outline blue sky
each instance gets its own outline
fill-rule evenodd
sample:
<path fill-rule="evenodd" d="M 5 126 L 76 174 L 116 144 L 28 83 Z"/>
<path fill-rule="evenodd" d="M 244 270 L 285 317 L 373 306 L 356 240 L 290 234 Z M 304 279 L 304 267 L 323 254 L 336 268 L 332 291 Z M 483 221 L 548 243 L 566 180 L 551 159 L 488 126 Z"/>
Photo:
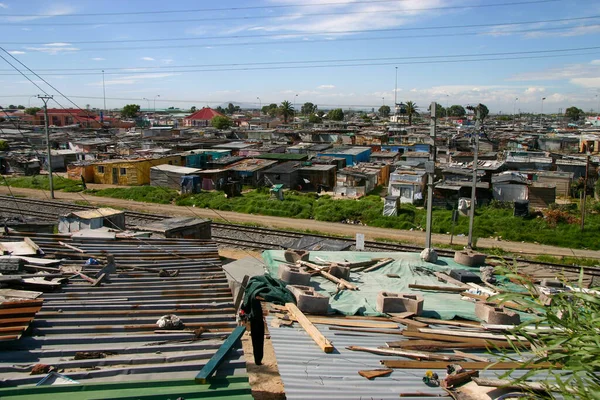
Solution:
<path fill-rule="evenodd" d="M 231 101 L 257 105 L 287 100 L 300 104 L 310 101 L 325 109 L 337 106 L 360 108 L 393 105 L 396 71 L 398 67 L 397 102 L 413 100 L 424 110 L 431 101 L 464 105 L 482 102 L 493 112 L 512 113 L 514 108 L 529 112 L 555 112 L 573 105 L 598 111 L 600 88 L 600 2 L 596 0 L 565 0 L 559 1 L 527 0 L 268 0 L 251 2 L 235 0 L 216 2 L 182 0 L 175 2 L 148 0 L 80 0 L 76 1 L 0 0 L 0 45 L 81 106 L 103 107 L 103 68 L 108 109 L 132 103 L 158 108 L 215 105 Z M 41 92 L 0 58 L 0 104 L 38 105 L 39 100 L 28 97 Z M 37 78 L 31 78 L 51 94 L 56 93 Z M 187 11 L 153 14 L 149 11 Z"/>

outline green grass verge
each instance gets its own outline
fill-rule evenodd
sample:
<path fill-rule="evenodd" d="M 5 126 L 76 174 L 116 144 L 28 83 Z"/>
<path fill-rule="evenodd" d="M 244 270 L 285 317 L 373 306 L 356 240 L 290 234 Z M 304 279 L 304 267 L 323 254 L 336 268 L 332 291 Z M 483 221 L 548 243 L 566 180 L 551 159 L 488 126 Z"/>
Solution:
<path fill-rule="evenodd" d="M 5 182 L 4 179 L 0 180 L 0 184 L 6 186 L 7 184 L 12 187 L 21 188 L 25 188 L 43 190 L 50 190 L 49 179 L 47 175 L 37 175 L 35 176 L 29 176 L 6 178 Z M 53 176 L 53 184 L 54 190 L 68 192 L 80 192 L 84 190 L 81 182 L 72 180 L 58 176 Z"/>

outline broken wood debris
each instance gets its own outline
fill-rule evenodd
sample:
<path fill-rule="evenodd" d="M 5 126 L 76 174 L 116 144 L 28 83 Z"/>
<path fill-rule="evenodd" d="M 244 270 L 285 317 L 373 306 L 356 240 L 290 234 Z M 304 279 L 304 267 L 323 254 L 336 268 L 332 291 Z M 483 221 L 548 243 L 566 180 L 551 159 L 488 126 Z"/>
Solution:
<path fill-rule="evenodd" d="M 346 289 L 353 290 L 358 290 L 358 287 L 352 284 L 344 279 L 338 278 L 334 276 L 325 270 L 326 268 L 317 265 L 309 262 L 303 261 L 298 261 L 296 265 L 301 265 L 306 267 L 317 272 L 322 276 Z"/>
<path fill-rule="evenodd" d="M 386 265 L 395 261 L 393 258 L 386 258 L 378 262 L 374 265 L 370 267 L 363 270 L 363 272 L 370 272 L 380 268 Z"/>
<path fill-rule="evenodd" d="M 448 286 L 423 285 L 419 284 L 409 284 L 408 287 L 412 289 L 431 291 L 445 292 L 460 293 L 464 292 L 464 288 L 460 287 Z"/>
<path fill-rule="evenodd" d="M 380 348 L 374 348 L 355 346 L 348 346 L 347 349 L 353 351 L 357 351 L 366 352 L 379 355 L 398 356 L 420 360 L 452 361 L 460 361 L 464 359 L 458 356 L 450 355 L 442 355 L 431 353 L 415 351 L 408 351 L 392 349 Z"/>
<path fill-rule="evenodd" d="M 514 362 L 498 362 L 494 363 L 478 362 L 462 362 L 460 364 L 463 368 L 480 370 L 484 369 L 495 370 L 510 370 L 515 369 L 522 370 L 539 369 L 556 368 L 557 365 L 545 362 L 544 363 L 530 364 Z M 426 361 L 404 360 L 382 360 L 381 363 L 382 364 L 389 368 L 402 369 L 445 369 L 447 365 L 447 362 L 441 361 Z"/>
<path fill-rule="evenodd" d="M 445 388 L 455 387 L 461 385 L 470 381 L 474 377 L 479 377 L 479 370 L 473 370 L 471 371 L 467 371 L 452 375 L 447 376 L 444 380 L 441 381 L 441 386 Z"/>
<path fill-rule="evenodd" d="M 391 369 L 376 369 L 374 370 L 362 370 L 358 371 L 358 374 L 370 380 L 371 380 L 377 377 L 383 377 L 388 376 L 394 371 Z"/>

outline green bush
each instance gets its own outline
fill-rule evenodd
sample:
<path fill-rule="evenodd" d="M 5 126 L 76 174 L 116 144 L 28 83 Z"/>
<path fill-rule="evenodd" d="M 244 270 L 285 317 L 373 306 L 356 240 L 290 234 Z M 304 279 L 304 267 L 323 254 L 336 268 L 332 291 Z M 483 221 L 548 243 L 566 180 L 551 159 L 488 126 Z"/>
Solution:
<path fill-rule="evenodd" d="M 168 204 L 172 203 L 178 195 L 177 191 L 170 189 L 165 189 L 160 187 L 148 186 L 143 186 L 139 187 L 117 188 L 110 188 L 87 192 L 96 196 L 116 198 L 144 202 L 163 204 Z"/>

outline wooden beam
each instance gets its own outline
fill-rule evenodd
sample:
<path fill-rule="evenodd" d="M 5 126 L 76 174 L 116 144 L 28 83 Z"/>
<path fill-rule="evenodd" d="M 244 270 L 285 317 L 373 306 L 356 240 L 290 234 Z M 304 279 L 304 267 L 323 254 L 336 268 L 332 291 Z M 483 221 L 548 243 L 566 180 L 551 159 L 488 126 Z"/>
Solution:
<path fill-rule="evenodd" d="M 399 327 L 397 323 L 391 322 L 362 321 L 352 319 L 338 318 L 333 318 L 314 316 L 308 316 L 307 319 L 314 324 L 320 324 L 340 326 L 351 327 L 363 328 L 384 329 L 398 329 Z"/>
<path fill-rule="evenodd" d="M 507 340 L 492 340 L 472 338 L 458 336 L 454 336 L 438 334 L 433 334 L 420 332 L 416 332 L 404 330 L 401 334 L 404 336 L 414 338 L 436 340 L 446 342 L 450 342 L 467 343 L 474 344 L 485 347 L 509 347 L 510 345 Z"/>
<path fill-rule="evenodd" d="M 479 370 L 473 370 L 471 371 L 467 371 L 453 375 L 448 375 L 445 379 L 441 381 L 441 386 L 444 388 L 448 388 L 457 386 L 466 383 L 470 381 L 472 377 L 479 377 Z"/>
<path fill-rule="evenodd" d="M 363 270 L 363 272 L 370 272 L 380 268 L 390 263 L 395 261 L 395 260 L 391 258 L 387 258 L 378 262 L 374 265 Z"/>
<path fill-rule="evenodd" d="M 438 334 L 443 335 L 454 336 L 464 338 L 468 338 L 485 339 L 506 341 L 510 340 L 527 342 L 526 338 L 522 336 L 507 335 L 497 334 L 482 332 L 475 332 L 452 330 L 435 329 L 427 328 L 419 328 L 419 332 L 423 333 Z"/>
<path fill-rule="evenodd" d="M 415 314 L 414 312 L 406 311 L 407 312 L 397 313 L 387 313 L 392 317 L 400 318 L 402 319 L 406 318 L 410 318 L 414 316 Z"/>
<path fill-rule="evenodd" d="M 195 380 L 196 383 L 206 384 L 208 380 L 224 360 L 225 357 L 241 338 L 246 329 L 245 326 L 237 326 L 234 330 L 217 351 L 205 365 L 200 372 L 196 375 Z"/>
<path fill-rule="evenodd" d="M 80 253 L 85 253 L 85 251 L 74 246 L 63 242 L 61 241 L 57 242 L 62 246 L 63 246 L 70 249 Z"/>
<path fill-rule="evenodd" d="M 425 290 L 443 292 L 461 293 L 464 292 L 464 288 L 460 287 L 448 286 L 441 286 L 427 285 L 413 284 L 409 284 L 408 287 L 412 289 Z"/>
<path fill-rule="evenodd" d="M 473 344 L 468 342 L 445 342 L 434 340 L 402 340 L 398 341 L 394 341 L 386 342 L 386 345 L 391 348 L 398 348 L 419 350 L 436 351 L 443 349 L 460 349 L 485 350 L 492 347 L 488 345 Z M 509 347 L 508 342 L 505 347 Z"/>
<path fill-rule="evenodd" d="M 334 348 L 332 344 L 313 324 L 297 307 L 294 303 L 286 303 L 286 307 L 291 316 L 297 320 L 303 328 L 315 342 L 325 353 L 329 353 L 333 352 Z"/>
<path fill-rule="evenodd" d="M 524 363 L 510 362 L 489 363 L 481 362 L 461 362 L 460 364 L 463 368 L 470 369 L 476 369 L 480 370 L 484 369 L 493 370 L 509 370 L 514 369 L 523 370 L 557 368 L 557 365 L 549 363 L 530 364 L 526 365 Z M 380 362 L 388 368 L 405 369 L 441 369 L 445 370 L 447 366 L 447 362 L 443 361 L 426 361 L 404 360 L 383 360 Z"/>
<path fill-rule="evenodd" d="M 478 386 L 495 387 L 509 389 L 518 389 L 532 391 L 539 391 L 541 392 L 556 391 L 558 392 L 562 390 L 556 385 L 551 385 L 541 382 L 525 382 L 515 383 L 510 380 L 506 379 L 473 378 L 473 380 Z M 570 387 L 565 388 L 568 393 L 576 393 L 576 390 Z"/>
<path fill-rule="evenodd" d="M 419 328 L 424 328 L 428 327 L 428 324 L 410 319 L 406 318 L 401 318 L 391 317 L 390 319 L 395 322 L 408 326 L 413 326 Z"/>
<path fill-rule="evenodd" d="M 349 332 L 360 333 L 383 334 L 398 335 L 402 335 L 402 330 L 389 330 L 373 329 L 357 328 L 343 327 L 329 326 L 329 330 Z"/>
<path fill-rule="evenodd" d="M 322 276 L 329 280 L 350 290 L 358 290 L 358 287 L 352 284 L 344 279 L 338 278 L 327 272 L 321 267 L 315 264 L 309 262 L 303 261 L 299 261 L 298 263 L 317 272 Z"/>

